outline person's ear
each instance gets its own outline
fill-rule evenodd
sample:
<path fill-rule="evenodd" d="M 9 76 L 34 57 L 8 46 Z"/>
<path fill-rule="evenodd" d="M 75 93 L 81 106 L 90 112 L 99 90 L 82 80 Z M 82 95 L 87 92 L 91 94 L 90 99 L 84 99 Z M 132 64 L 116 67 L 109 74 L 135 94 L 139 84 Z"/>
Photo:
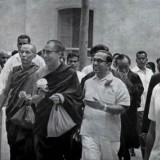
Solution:
<path fill-rule="evenodd" d="M 148 62 L 148 58 L 146 58 L 146 62 Z"/>
<path fill-rule="evenodd" d="M 36 54 L 34 54 L 34 59 L 36 56 Z"/>
<path fill-rule="evenodd" d="M 106 62 L 109 67 L 111 66 L 112 62 Z"/>
<path fill-rule="evenodd" d="M 59 59 L 61 56 L 61 52 L 59 52 L 61 51 L 57 52 Z"/>

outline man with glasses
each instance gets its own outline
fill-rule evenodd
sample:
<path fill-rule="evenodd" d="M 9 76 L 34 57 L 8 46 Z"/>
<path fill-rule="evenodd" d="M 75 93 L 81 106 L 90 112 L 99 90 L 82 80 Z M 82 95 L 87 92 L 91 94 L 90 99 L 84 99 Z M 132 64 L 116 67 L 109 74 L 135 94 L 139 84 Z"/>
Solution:
<path fill-rule="evenodd" d="M 60 61 L 60 57 L 63 51 L 64 47 L 61 42 L 55 40 L 51 40 L 46 43 L 43 52 L 43 56 L 47 66 L 38 71 L 38 74 L 41 79 L 42 77 L 46 79 L 48 84 L 48 92 L 46 93 L 44 98 L 40 100 L 37 106 L 35 123 L 34 127 L 35 141 L 35 148 L 37 160 L 49 160 L 53 159 L 60 160 L 64 159 L 67 160 L 75 160 L 70 152 L 71 150 L 71 138 L 78 125 L 82 124 L 81 123 L 82 117 L 82 110 L 81 106 L 82 100 L 82 93 L 76 73 L 74 69 L 69 66 L 67 66 L 62 62 Z M 50 128 L 57 127 L 59 130 L 61 126 L 57 126 L 56 120 L 51 121 L 52 126 L 48 126 L 49 122 L 49 118 L 53 111 L 56 115 L 54 117 L 59 116 L 60 112 L 56 111 L 59 107 L 64 109 L 68 114 L 69 118 L 66 122 L 72 122 L 73 126 L 62 133 L 56 132 L 50 132 Z M 54 111 L 55 106 L 57 109 Z"/>
<path fill-rule="evenodd" d="M 91 48 L 90 52 L 91 58 L 91 64 L 86 66 L 82 69 L 82 73 L 84 73 L 86 75 L 92 72 L 93 72 L 93 58 L 95 54 L 96 51 L 99 50 L 104 50 L 109 51 L 109 48 L 106 46 L 102 44 L 99 44 L 95 45 L 95 46 Z"/>
<path fill-rule="evenodd" d="M 20 35 L 17 40 L 17 44 L 18 52 L 20 52 L 16 54 L 8 59 L 4 66 L 4 67 L 1 72 L 0 77 L 0 93 L 2 93 L 2 90 L 5 88 L 6 82 L 8 78 L 10 72 L 12 72 L 13 68 L 14 67 L 20 65 L 21 65 L 21 61 L 19 53 L 21 52 L 21 46 L 25 44 L 29 44 L 30 42 L 31 41 L 29 36 L 25 35 Z M 36 55 L 36 56 L 33 60 L 33 61 L 36 65 L 40 67 L 40 68 L 45 66 L 45 62 L 44 62 L 43 58 L 39 57 L 41 56 Z"/>
<path fill-rule="evenodd" d="M 93 61 L 93 68 L 96 75 L 86 81 L 84 85 L 85 95 L 84 101 L 85 105 L 83 121 L 82 122 L 80 134 L 82 135 L 82 160 L 118 160 L 117 152 L 119 148 L 120 134 L 120 114 L 126 110 L 130 104 L 130 97 L 127 89 L 124 83 L 119 79 L 113 76 L 110 70 L 111 65 L 112 61 L 112 55 L 108 51 L 102 50 L 98 50 L 95 54 Z"/>

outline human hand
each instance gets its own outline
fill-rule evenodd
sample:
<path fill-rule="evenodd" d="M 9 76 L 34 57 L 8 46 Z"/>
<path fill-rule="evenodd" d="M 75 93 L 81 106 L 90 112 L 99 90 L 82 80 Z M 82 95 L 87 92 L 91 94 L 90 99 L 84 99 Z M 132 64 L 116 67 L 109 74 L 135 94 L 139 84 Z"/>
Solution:
<path fill-rule="evenodd" d="M 31 94 L 26 94 L 25 101 L 26 106 L 27 105 L 31 105 L 32 101 L 32 98 Z"/>
<path fill-rule="evenodd" d="M 48 98 L 53 101 L 55 105 L 58 104 L 60 104 L 60 99 L 58 95 L 54 94 Z"/>
<path fill-rule="evenodd" d="M 84 100 L 85 105 L 86 105 L 92 108 L 100 110 L 104 110 L 104 106 L 105 107 L 100 101 L 93 97 L 94 101 L 86 100 Z"/>
<path fill-rule="evenodd" d="M 26 91 L 20 91 L 18 96 L 20 97 L 18 98 L 25 98 L 26 96 Z"/>
<path fill-rule="evenodd" d="M 43 98 L 48 91 L 48 89 L 46 88 L 39 88 L 38 91 L 38 95 L 42 96 Z"/>
<path fill-rule="evenodd" d="M 30 105 L 32 100 L 31 94 L 27 94 L 26 91 L 20 91 L 19 94 L 19 98 L 24 98 L 25 102 L 26 105 Z"/>

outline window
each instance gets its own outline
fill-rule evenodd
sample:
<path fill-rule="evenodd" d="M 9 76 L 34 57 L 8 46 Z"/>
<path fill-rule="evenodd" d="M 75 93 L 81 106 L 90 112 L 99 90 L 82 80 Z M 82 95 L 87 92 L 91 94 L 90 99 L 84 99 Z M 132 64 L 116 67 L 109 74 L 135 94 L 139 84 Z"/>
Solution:
<path fill-rule="evenodd" d="M 78 51 L 79 49 L 79 37 L 80 27 L 81 9 L 79 8 L 71 8 L 69 9 L 65 9 L 59 10 L 58 15 L 58 38 L 65 46 L 67 50 Z M 92 45 L 93 41 L 93 12 L 91 9 L 89 12 L 89 21 L 88 38 L 88 47 L 89 49 Z"/>

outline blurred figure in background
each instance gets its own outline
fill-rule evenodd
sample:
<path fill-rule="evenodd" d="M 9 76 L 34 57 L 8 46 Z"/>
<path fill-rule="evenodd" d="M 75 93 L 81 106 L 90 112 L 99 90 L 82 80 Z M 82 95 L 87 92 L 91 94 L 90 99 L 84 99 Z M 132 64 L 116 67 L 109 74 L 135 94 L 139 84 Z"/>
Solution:
<path fill-rule="evenodd" d="M 125 113 L 121 115 L 121 143 L 120 147 L 119 154 L 118 153 L 120 160 L 123 156 L 124 158 L 124 160 L 130 160 L 129 148 L 130 150 L 131 148 L 131 156 L 135 156 L 134 149 L 139 147 L 139 139 L 137 131 L 137 108 L 140 107 L 141 97 L 142 92 L 143 94 L 143 85 L 138 74 L 135 73 L 130 70 L 131 61 L 129 57 L 127 55 L 121 54 L 116 58 L 116 62 L 118 69 L 118 71 L 124 73 L 126 76 L 128 80 L 127 87 L 130 95 L 130 99 L 131 103 L 129 108 Z"/>
<path fill-rule="evenodd" d="M 139 108 L 138 109 L 137 120 L 138 124 L 137 122 L 137 128 L 140 139 L 140 143 L 141 147 L 142 155 L 144 158 L 144 140 L 142 136 L 142 124 L 144 111 L 145 105 L 146 100 L 147 96 L 148 87 L 152 76 L 153 74 L 152 70 L 147 68 L 146 65 L 146 64 L 148 61 L 147 53 L 144 51 L 140 51 L 136 53 L 136 61 L 137 65 L 133 68 L 132 67 L 132 71 L 138 74 L 143 84 L 144 89 L 143 93 L 141 97 L 141 104 Z"/>
<path fill-rule="evenodd" d="M 112 62 L 111 69 L 117 70 L 116 58 L 121 54 L 119 53 L 115 53 L 113 56 Z"/>
<path fill-rule="evenodd" d="M 148 62 L 146 65 L 146 67 L 152 70 L 154 74 L 156 72 L 155 67 L 155 66 L 154 62 Z"/>
<path fill-rule="evenodd" d="M 14 50 L 11 54 L 11 56 L 12 56 L 18 53 L 18 50 Z"/>
<path fill-rule="evenodd" d="M 156 63 L 157 61 L 157 69 L 160 74 L 160 58 L 157 58 Z"/>
<path fill-rule="evenodd" d="M 78 72 L 79 62 L 79 55 L 75 53 L 68 53 L 67 58 L 67 64 L 72 67 L 74 67 L 72 68 L 76 70 L 79 81 L 81 83 L 82 78 L 86 75 L 85 74 L 79 71 Z"/>
<path fill-rule="evenodd" d="M 60 57 L 60 62 L 65 63 L 65 54 L 64 53 L 65 49 L 64 47 L 62 52 L 61 50 Z"/>
<path fill-rule="evenodd" d="M 4 66 L 4 65 L 6 62 L 10 57 L 5 50 L 0 50 L 0 73 L 1 71 Z"/>

